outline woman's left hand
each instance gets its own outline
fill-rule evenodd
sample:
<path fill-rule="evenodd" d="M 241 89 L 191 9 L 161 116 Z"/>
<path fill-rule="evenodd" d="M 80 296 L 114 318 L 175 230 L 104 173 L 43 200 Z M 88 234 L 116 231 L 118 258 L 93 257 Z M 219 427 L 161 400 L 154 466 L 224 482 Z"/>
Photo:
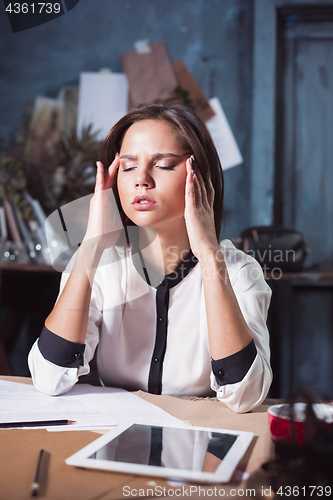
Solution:
<path fill-rule="evenodd" d="M 191 165 L 190 157 L 186 161 L 187 174 L 185 192 L 185 218 L 188 235 L 191 249 L 193 253 L 199 260 L 205 256 L 205 252 L 215 252 L 219 250 L 215 229 L 213 204 L 215 192 L 209 176 L 208 186 L 206 187 L 198 168 L 195 168 L 195 159 Z"/>

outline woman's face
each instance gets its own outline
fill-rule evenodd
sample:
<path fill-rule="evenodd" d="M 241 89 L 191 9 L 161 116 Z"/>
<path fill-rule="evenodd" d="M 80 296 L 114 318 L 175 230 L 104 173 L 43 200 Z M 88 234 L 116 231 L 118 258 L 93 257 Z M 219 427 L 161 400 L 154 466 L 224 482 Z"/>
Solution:
<path fill-rule="evenodd" d="M 190 156 L 189 152 L 184 150 L 171 124 L 162 120 L 143 120 L 132 125 L 125 134 L 120 151 L 120 164 L 117 179 L 118 190 L 121 204 L 125 213 L 129 219 L 139 226 L 144 226 L 158 229 L 169 224 L 184 223 L 185 195 L 186 167 L 186 159 Z"/>

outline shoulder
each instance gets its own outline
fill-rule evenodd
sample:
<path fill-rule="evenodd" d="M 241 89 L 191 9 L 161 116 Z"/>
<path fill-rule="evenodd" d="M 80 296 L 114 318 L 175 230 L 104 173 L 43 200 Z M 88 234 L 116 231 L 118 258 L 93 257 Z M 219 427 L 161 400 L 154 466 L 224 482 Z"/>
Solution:
<path fill-rule="evenodd" d="M 232 242 L 228 238 L 220 241 L 219 245 L 224 257 L 225 262 L 228 268 L 234 271 L 238 270 L 245 266 L 252 266 L 261 269 L 259 263 L 251 256 L 236 248 Z"/>

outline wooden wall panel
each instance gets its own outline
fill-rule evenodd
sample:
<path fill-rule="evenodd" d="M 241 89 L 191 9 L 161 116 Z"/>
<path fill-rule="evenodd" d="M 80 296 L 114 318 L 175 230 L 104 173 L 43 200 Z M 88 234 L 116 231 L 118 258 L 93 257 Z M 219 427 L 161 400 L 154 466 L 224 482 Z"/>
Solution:
<path fill-rule="evenodd" d="M 333 198 L 332 194 L 333 184 L 333 37 L 310 40 L 306 39 L 297 41 L 296 62 L 295 70 L 297 75 L 295 92 L 296 98 L 295 149 L 295 165 L 296 177 L 294 226 L 304 233 L 309 240 L 311 251 L 311 261 L 326 266 L 333 265 Z"/>
<path fill-rule="evenodd" d="M 281 196 L 282 200 L 282 224 L 303 232 L 308 239 L 311 250 L 307 264 L 318 264 L 325 267 L 333 266 L 333 92 L 333 23 L 306 23 L 296 22 L 289 25 L 287 20 L 284 35 L 284 64 L 280 78 L 283 78 L 283 97 L 279 111 L 282 116 L 282 126 L 279 132 L 283 137 L 278 137 L 278 144 L 281 161 L 277 166 L 283 179 Z"/>

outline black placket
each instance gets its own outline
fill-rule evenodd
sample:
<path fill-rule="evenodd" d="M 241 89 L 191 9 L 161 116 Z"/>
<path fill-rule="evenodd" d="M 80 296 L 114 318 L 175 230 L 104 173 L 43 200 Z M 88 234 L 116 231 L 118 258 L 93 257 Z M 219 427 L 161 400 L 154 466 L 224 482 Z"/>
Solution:
<path fill-rule="evenodd" d="M 163 280 L 156 288 L 156 333 L 155 342 L 148 379 L 148 392 L 155 394 L 162 394 L 162 379 L 163 365 L 167 344 L 168 317 L 169 301 L 169 290 L 178 284 L 185 278 L 198 262 L 197 258 L 193 254 L 191 250 L 175 271 L 165 276 Z M 151 286 L 150 271 L 146 267 L 139 245 L 139 237 L 138 228 L 132 228 L 131 236 L 132 246 L 132 257 L 134 266 L 142 278 Z M 135 258 L 135 255 L 139 255 L 139 259 Z"/>
<path fill-rule="evenodd" d="M 153 352 L 150 370 L 148 382 L 148 393 L 161 394 L 162 390 L 162 371 L 167 339 L 168 314 L 169 300 L 169 281 L 166 277 L 157 288 L 156 297 L 156 313 L 157 317 L 156 326 L 156 335 L 154 351 Z"/>
<path fill-rule="evenodd" d="M 148 393 L 161 394 L 162 392 L 162 377 L 164 357 L 166 352 L 168 323 L 169 295 L 170 289 L 180 283 L 189 273 L 197 263 L 198 261 L 191 251 L 190 251 L 186 258 L 174 272 L 167 275 L 156 289 L 156 333 L 155 344 L 151 362 L 148 383 Z"/>

